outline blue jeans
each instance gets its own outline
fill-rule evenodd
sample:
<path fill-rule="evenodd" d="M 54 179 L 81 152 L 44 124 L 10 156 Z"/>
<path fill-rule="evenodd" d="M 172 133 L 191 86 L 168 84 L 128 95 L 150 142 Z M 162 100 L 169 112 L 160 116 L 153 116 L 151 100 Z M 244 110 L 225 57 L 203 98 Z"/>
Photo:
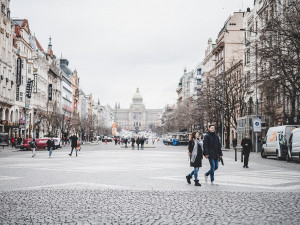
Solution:
<path fill-rule="evenodd" d="M 212 183 L 214 180 L 214 170 L 215 172 L 218 168 L 218 159 L 209 159 L 210 166 L 210 170 L 206 173 L 205 174 L 206 176 L 210 175 L 211 181 Z"/>
<path fill-rule="evenodd" d="M 49 158 L 52 154 L 53 148 L 51 147 L 50 146 L 49 153 Z"/>
<path fill-rule="evenodd" d="M 198 180 L 198 175 L 199 167 L 194 167 L 194 170 L 192 171 L 190 175 L 193 176 L 194 174 L 195 180 Z"/>

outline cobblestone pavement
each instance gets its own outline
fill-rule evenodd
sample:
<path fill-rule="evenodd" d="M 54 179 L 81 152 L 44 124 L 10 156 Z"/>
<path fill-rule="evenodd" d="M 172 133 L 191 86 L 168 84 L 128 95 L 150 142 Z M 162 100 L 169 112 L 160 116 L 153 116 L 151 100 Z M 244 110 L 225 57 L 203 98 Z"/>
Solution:
<path fill-rule="evenodd" d="M 99 190 L 52 190 L 46 190 L 2 192 L 0 199 L 1 203 L 0 209 L 1 213 L 0 220 L 2 224 L 8 224 L 12 223 L 23 224 L 299 224 L 299 202 L 300 198 L 299 194 L 285 193 L 261 193 L 227 192 L 202 192 L 197 194 L 192 192 L 154 191 Z"/>
<path fill-rule="evenodd" d="M 225 166 L 220 166 L 215 176 L 217 185 L 205 184 L 203 174 L 210 168 L 207 160 L 203 160 L 203 166 L 199 172 L 201 187 L 186 184 L 185 176 L 191 169 L 187 160 L 186 147 L 175 147 L 158 144 L 155 149 L 146 148 L 141 151 L 121 148 L 110 143 L 106 146 L 102 143 L 98 146 L 83 146 L 77 157 L 68 155 L 70 148 L 66 147 L 53 152 L 53 157 L 49 158 L 46 150 L 37 151 L 37 156 L 32 159 L 30 151 L 0 150 L 0 224 L 300 224 L 300 164 L 283 162 L 270 159 L 261 159 L 255 153 L 250 156 L 250 169 L 243 169 L 240 161 L 234 162 L 234 152 L 230 151 L 224 152 Z"/>

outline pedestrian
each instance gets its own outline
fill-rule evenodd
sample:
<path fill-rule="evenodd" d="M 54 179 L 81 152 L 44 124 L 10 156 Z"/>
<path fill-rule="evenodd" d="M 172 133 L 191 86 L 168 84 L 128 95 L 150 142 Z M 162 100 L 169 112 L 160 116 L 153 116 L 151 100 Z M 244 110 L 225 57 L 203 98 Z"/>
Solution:
<path fill-rule="evenodd" d="M 47 146 L 49 153 L 49 158 L 51 158 L 52 152 L 53 151 L 55 147 L 55 143 L 54 142 L 53 137 L 50 137 L 50 140 L 49 138 L 47 142 Z"/>
<path fill-rule="evenodd" d="M 81 150 L 81 146 L 79 138 L 77 141 L 76 154 L 78 150 L 79 152 Z M 77 154 L 76 155 L 77 157 Z"/>
<path fill-rule="evenodd" d="M 12 136 L 11 140 L 12 148 L 16 147 L 15 146 L 15 141 L 16 141 L 14 136 Z"/>
<path fill-rule="evenodd" d="M 72 153 L 75 148 L 76 156 L 77 158 L 77 151 L 76 147 L 77 149 L 77 144 L 78 138 L 74 133 L 69 139 L 71 142 L 71 154 L 70 152 L 69 156 L 72 156 Z"/>
<path fill-rule="evenodd" d="M 244 164 L 243 168 L 249 168 L 248 165 L 250 152 L 252 149 L 252 143 L 249 137 L 248 133 L 246 133 L 245 136 L 246 137 L 242 139 L 241 145 L 243 148 L 242 152 L 244 156 Z"/>
<path fill-rule="evenodd" d="M 153 146 L 155 143 L 155 139 L 153 137 L 152 140 Z"/>
<path fill-rule="evenodd" d="M 117 139 L 116 136 L 114 139 L 115 143 L 116 146 L 118 141 Z"/>
<path fill-rule="evenodd" d="M 207 182 L 209 174 L 210 176 L 212 186 L 214 183 L 214 173 L 218 168 L 218 160 L 222 158 L 223 154 L 222 152 L 221 145 L 219 138 L 216 134 L 215 131 L 215 126 L 213 125 L 209 125 L 209 130 L 207 134 L 205 135 L 203 145 L 204 150 L 204 154 L 205 158 L 209 159 L 210 166 L 210 170 L 206 173 L 204 174 L 205 180 L 206 184 Z"/>
<path fill-rule="evenodd" d="M 107 139 L 105 139 L 105 144 L 107 144 Z"/>
<path fill-rule="evenodd" d="M 133 151 L 134 149 L 135 140 L 132 136 L 131 142 L 132 144 L 131 143 L 132 149 Z"/>
<path fill-rule="evenodd" d="M 19 136 L 17 139 L 18 146 L 19 144 L 20 146 L 22 142 L 22 138 Z"/>
<path fill-rule="evenodd" d="M 202 147 L 203 144 L 201 140 L 199 140 L 199 133 L 195 131 L 193 131 L 189 141 L 188 150 L 188 152 L 190 160 L 190 166 L 195 168 L 194 169 L 190 174 L 189 173 L 186 177 L 188 184 L 191 184 L 191 180 L 194 174 L 195 181 L 194 179 L 195 185 L 196 186 L 201 186 L 201 184 L 199 182 L 198 175 L 199 167 L 202 167 L 203 152 Z"/>
<path fill-rule="evenodd" d="M 36 141 L 34 138 L 30 143 L 30 144 L 32 151 L 32 157 L 35 157 L 36 156 L 35 152 L 37 145 Z"/>
<path fill-rule="evenodd" d="M 143 136 L 140 141 L 141 146 L 141 150 L 145 149 L 144 148 L 144 144 L 145 140 Z"/>
<path fill-rule="evenodd" d="M 139 136 L 136 141 L 136 143 L 139 151 L 140 140 Z"/>
<path fill-rule="evenodd" d="M 125 150 L 127 147 L 128 139 L 126 137 L 124 140 L 125 146 Z"/>

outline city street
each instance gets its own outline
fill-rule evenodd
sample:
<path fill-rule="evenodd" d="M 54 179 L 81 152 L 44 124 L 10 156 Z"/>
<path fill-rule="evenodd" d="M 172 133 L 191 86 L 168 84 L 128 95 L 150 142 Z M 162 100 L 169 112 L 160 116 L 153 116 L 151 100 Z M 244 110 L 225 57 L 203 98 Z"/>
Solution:
<path fill-rule="evenodd" d="M 199 172 L 201 187 L 187 184 L 185 177 L 191 170 L 187 156 L 186 147 L 165 146 L 160 143 L 156 143 L 156 148 L 146 148 L 140 151 L 122 148 L 118 145 L 100 143 L 99 146 L 92 146 L 84 145 L 76 158 L 74 152 L 72 157 L 68 156 L 71 147 L 65 147 L 53 152 L 52 158 L 48 158 L 48 151 L 44 150 L 37 151 L 37 156 L 32 159 L 30 151 L 24 151 L 0 149 L 0 224 L 174 224 L 299 224 L 300 216 L 299 202 L 300 198 L 300 162 L 289 163 L 272 159 L 262 159 L 259 155 L 254 153 L 250 155 L 249 169 L 244 169 L 240 160 L 240 153 L 238 153 L 238 161 L 234 162 L 234 151 L 224 151 L 224 166 L 220 165 L 215 177 L 216 185 L 206 184 L 203 175 L 209 168 L 209 163 L 205 158 Z"/>

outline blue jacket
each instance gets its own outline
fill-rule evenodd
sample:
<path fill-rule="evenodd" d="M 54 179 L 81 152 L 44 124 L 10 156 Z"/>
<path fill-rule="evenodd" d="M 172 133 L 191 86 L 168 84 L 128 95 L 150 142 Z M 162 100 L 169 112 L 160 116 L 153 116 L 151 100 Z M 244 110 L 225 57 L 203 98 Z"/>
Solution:
<path fill-rule="evenodd" d="M 221 146 L 219 138 L 215 133 L 212 133 L 208 132 L 205 136 L 204 138 L 203 145 L 204 150 L 203 155 L 209 155 L 209 158 L 212 159 L 217 159 L 221 156 L 223 156 L 221 148 Z"/>

